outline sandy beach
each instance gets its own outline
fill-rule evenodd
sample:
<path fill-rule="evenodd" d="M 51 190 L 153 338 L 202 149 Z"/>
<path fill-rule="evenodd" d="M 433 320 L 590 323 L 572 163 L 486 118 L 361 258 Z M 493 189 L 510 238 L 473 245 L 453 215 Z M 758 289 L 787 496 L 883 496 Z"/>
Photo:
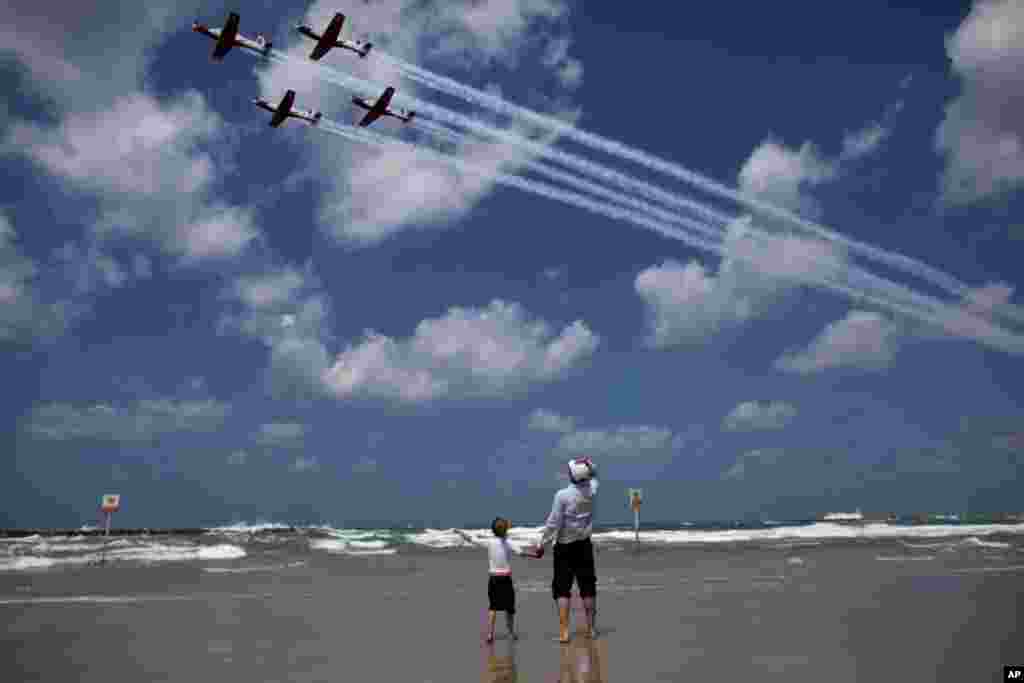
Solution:
<path fill-rule="evenodd" d="M 0 679 L 14 681 L 417 681 L 714 681 L 718 680 L 817 681 L 987 681 L 1022 653 L 1019 615 L 1024 604 L 1024 563 L 1015 547 L 996 553 L 981 547 L 940 554 L 899 542 L 779 547 L 653 548 L 603 550 L 598 553 L 600 639 L 592 642 L 578 636 L 565 648 L 554 642 L 557 623 L 549 592 L 550 560 L 521 560 L 516 564 L 520 641 L 506 641 L 500 619 L 496 644 L 483 644 L 486 558 L 472 550 L 349 557 L 278 547 L 239 559 L 203 564 L 82 566 L 57 571 L 0 573 Z"/>

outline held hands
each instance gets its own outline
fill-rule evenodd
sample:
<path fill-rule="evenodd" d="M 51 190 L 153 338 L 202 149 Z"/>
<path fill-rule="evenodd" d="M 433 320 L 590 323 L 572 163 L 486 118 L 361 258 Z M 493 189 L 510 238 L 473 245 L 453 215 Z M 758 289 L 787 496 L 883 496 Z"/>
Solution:
<path fill-rule="evenodd" d="M 533 546 L 528 546 L 523 554 L 526 556 L 531 557 L 538 559 L 542 558 L 544 554 L 544 549 L 542 545 L 537 545 Z"/>

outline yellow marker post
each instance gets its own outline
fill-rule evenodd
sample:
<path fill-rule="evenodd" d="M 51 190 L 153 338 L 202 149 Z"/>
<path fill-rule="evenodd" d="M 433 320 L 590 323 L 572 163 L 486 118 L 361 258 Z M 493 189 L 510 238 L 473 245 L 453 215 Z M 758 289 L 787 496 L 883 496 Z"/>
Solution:
<path fill-rule="evenodd" d="M 634 519 L 635 541 L 639 543 L 639 513 L 642 502 L 643 493 L 641 489 L 628 489 L 628 496 L 629 504 L 634 513 Z"/>

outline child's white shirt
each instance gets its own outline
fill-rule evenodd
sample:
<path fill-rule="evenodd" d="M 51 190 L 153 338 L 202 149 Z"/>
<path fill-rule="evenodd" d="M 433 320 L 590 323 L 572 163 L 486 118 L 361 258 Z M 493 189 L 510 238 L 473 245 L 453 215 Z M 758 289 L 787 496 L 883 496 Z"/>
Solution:
<path fill-rule="evenodd" d="M 490 575 L 506 576 L 511 574 L 510 558 L 514 551 L 508 544 L 507 538 L 502 538 L 496 537 L 488 541 L 489 567 Z"/>

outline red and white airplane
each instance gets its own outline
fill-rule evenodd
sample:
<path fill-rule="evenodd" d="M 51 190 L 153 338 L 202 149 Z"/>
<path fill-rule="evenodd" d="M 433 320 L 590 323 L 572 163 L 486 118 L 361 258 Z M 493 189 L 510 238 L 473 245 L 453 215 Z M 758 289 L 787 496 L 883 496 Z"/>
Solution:
<path fill-rule="evenodd" d="M 308 25 L 299 24 L 295 27 L 298 32 L 314 40 L 317 44 L 310 55 L 310 59 L 315 61 L 320 59 L 334 47 L 338 47 L 354 51 L 365 59 L 372 47 L 372 43 L 368 42 L 343 39 L 340 36 L 345 19 L 344 14 L 336 13 L 322 34 L 318 34 Z"/>
<path fill-rule="evenodd" d="M 352 99 L 353 103 L 360 107 L 369 110 L 358 125 L 362 127 L 368 126 L 382 116 L 390 116 L 401 120 L 406 123 L 410 122 L 416 115 L 415 111 L 411 111 L 403 109 L 393 110 L 389 107 L 392 98 L 395 93 L 395 87 L 387 87 L 382 95 L 374 101 L 357 96 Z"/>
<path fill-rule="evenodd" d="M 257 34 L 255 39 L 248 38 L 238 32 L 240 18 L 239 14 L 231 12 L 223 28 L 210 28 L 197 21 L 193 23 L 192 30 L 205 35 L 216 40 L 216 45 L 211 58 L 219 62 L 235 46 L 247 48 L 267 56 L 272 46 L 272 42 L 268 40 L 261 34 Z"/>
<path fill-rule="evenodd" d="M 252 100 L 257 106 L 274 114 L 270 121 L 269 125 L 276 128 L 286 121 L 290 117 L 297 118 L 305 121 L 314 126 L 318 124 L 322 117 L 322 112 L 317 111 L 293 110 L 292 108 L 296 93 L 292 90 L 287 90 L 280 103 L 275 107 L 264 99 L 256 99 Z"/>

